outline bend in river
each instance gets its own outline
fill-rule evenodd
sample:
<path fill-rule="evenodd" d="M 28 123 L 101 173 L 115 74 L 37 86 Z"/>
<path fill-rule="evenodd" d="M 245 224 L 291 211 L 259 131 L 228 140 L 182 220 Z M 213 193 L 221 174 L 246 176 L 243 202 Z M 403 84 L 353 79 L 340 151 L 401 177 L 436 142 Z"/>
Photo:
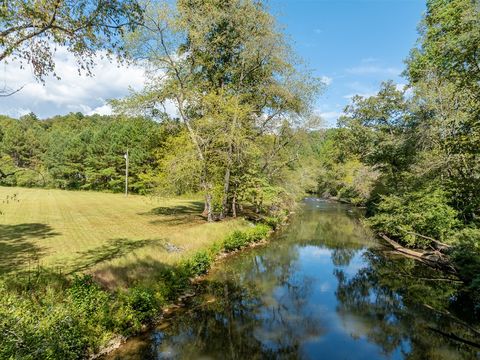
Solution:
<path fill-rule="evenodd" d="M 185 309 L 176 312 L 156 329 L 145 335 L 130 340 L 107 358 L 114 359 L 315 359 L 480 359 L 480 351 L 475 346 L 476 331 L 463 300 L 459 283 L 412 260 L 393 255 L 376 241 L 360 223 L 357 211 L 347 206 L 318 199 L 306 199 L 301 209 L 293 218 L 290 225 L 275 236 L 267 246 L 249 250 L 219 263 L 202 284 L 200 295 L 192 299 Z"/>

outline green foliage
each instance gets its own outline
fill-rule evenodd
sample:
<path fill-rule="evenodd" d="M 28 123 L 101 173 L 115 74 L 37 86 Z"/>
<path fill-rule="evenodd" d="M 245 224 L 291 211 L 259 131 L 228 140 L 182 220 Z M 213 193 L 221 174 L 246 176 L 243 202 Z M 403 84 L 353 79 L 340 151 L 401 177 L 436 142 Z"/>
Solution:
<path fill-rule="evenodd" d="M 471 227 L 460 230 L 453 238 L 453 242 L 454 246 L 451 255 L 455 265 L 464 280 L 469 284 L 469 288 L 477 305 L 478 310 L 480 310 L 480 229 Z"/>
<path fill-rule="evenodd" d="M 196 276 L 206 274 L 209 269 L 213 260 L 211 254 L 207 251 L 199 251 L 195 255 L 185 262 L 184 266 L 186 271 L 189 276 Z"/>
<path fill-rule="evenodd" d="M 406 96 L 406 89 L 398 90 L 392 81 L 383 83 L 377 95 L 367 98 L 355 96 L 339 122 L 340 129 L 334 129 L 323 141 L 319 189 L 322 193 L 355 199 L 360 194 L 356 190 L 354 171 L 347 171 L 358 161 L 376 174 L 363 189 L 360 203 L 366 202 L 368 221 L 377 231 L 385 232 L 408 246 L 417 247 L 430 247 L 434 239 L 455 244 L 451 255 L 459 274 L 469 286 L 476 302 L 480 304 L 479 287 L 479 260 L 478 249 L 480 242 L 478 231 L 480 212 L 480 129 L 478 120 L 480 113 L 480 76 L 479 59 L 480 9 L 477 1 L 463 0 L 428 0 L 426 13 L 421 25 L 418 47 L 412 50 L 405 73 L 408 79 L 410 96 Z M 369 177 L 360 176 L 362 181 Z"/>
<path fill-rule="evenodd" d="M 55 70 L 55 66 L 53 58 L 58 46 L 62 46 L 75 55 L 79 64 L 79 69 L 89 71 L 94 62 L 92 55 L 99 50 L 103 50 L 110 54 L 114 53 L 124 55 L 122 44 L 122 36 L 125 32 L 133 29 L 142 19 L 142 12 L 139 3 L 134 0 L 115 0 L 106 2 L 95 0 L 78 0 L 74 2 L 64 1 L 34 0 L 11 0 L 0 3 L 0 62 L 13 58 L 31 64 L 35 77 L 40 80 Z"/>
<path fill-rule="evenodd" d="M 223 245 L 225 250 L 228 251 L 233 251 L 241 248 L 247 245 L 249 240 L 247 235 L 245 232 L 239 231 L 234 231 L 230 236 L 225 239 Z"/>
<path fill-rule="evenodd" d="M 319 141 L 320 145 L 318 157 L 319 161 L 319 168 L 316 191 L 321 195 L 325 197 L 332 197 L 358 205 L 365 205 L 369 199 L 373 191 L 380 173 L 371 166 L 363 163 L 358 159 L 359 155 L 347 149 L 347 142 L 345 139 L 346 129 L 330 129 L 322 134 L 322 138 Z"/>
<path fill-rule="evenodd" d="M 172 7 L 149 3 L 147 7 L 147 26 L 138 29 L 130 38 L 129 44 L 131 52 L 140 58 L 149 60 L 149 85 L 143 90 L 123 100 L 112 102 L 116 111 L 128 114 L 147 114 L 162 122 L 167 118 L 166 106 L 175 105 L 183 130 L 178 141 L 170 141 L 168 154 L 162 162 L 162 171 L 158 178 L 163 189 L 178 191 L 198 189 L 205 193 L 206 214 L 209 221 L 238 213 L 243 205 L 252 205 L 256 212 L 268 212 L 271 206 L 290 206 L 298 191 L 291 191 L 298 182 L 290 180 L 297 159 L 300 134 L 310 117 L 315 95 L 320 89 L 319 81 L 299 66 L 291 48 L 263 3 L 251 0 L 238 0 L 188 1 L 180 0 Z M 172 58 L 171 54 L 181 55 Z"/>
<path fill-rule="evenodd" d="M 94 353 L 108 342 L 114 334 L 132 335 L 140 331 L 145 325 L 154 321 L 161 310 L 162 305 L 177 300 L 179 295 L 191 286 L 190 278 L 207 273 L 216 255 L 222 251 L 232 251 L 265 238 L 270 233 L 270 227 L 264 224 L 258 224 L 242 232 L 235 232 L 226 238 L 223 243 L 215 244 L 209 249 L 197 252 L 185 261 L 151 274 L 148 281 L 128 287 L 112 291 L 104 290 L 90 275 L 78 274 L 69 279 L 60 274 L 53 274 L 41 268 L 32 273 L 26 273 L 21 276 L 0 278 L 0 359 L 83 359 Z"/>
<path fill-rule="evenodd" d="M 142 194 L 149 192 L 155 185 L 147 175 L 159 169 L 158 157 L 158 148 L 167 137 L 167 125 L 162 125 L 143 118 L 124 118 L 108 116 L 86 116 L 76 113 L 41 121 L 32 115 L 24 116 L 20 120 L 0 119 L 4 135 L 0 141 L 0 152 L 3 156 L 0 160 L 0 182 L 5 185 L 16 186 L 46 186 L 65 189 L 101 190 L 119 192 L 124 190 L 125 163 L 124 156 L 125 152 L 128 148 L 130 154 L 129 177 L 129 185 L 130 191 Z M 1 177 L 1 173 L 10 175 Z"/>
<path fill-rule="evenodd" d="M 265 238 L 271 230 L 270 226 L 263 224 L 258 224 L 253 227 L 245 231 L 235 231 L 223 241 L 223 246 L 226 252 L 234 251 Z"/>
<path fill-rule="evenodd" d="M 153 321 L 155 316 L 159 313 L 159 304 L 156 299 L 153 290 L 145 288 L 133 287 L 128 290 L 126 297 L 126 303 L 127 307 L 133 314 L 133 318 L 140 324 Z M 138 329 L 138 325 L 134 327 Z"/>
<path fill-rule="evenodd" d="M 428 189 L 405 193 L 401 195 L 392 195 L 382 196 L 376 210 L 376 214 L 368 220 L 369 224 L 376 230 L 399 238 L 409 246 L 426 247 L 430 241 L 417 235 L 430 237 L 440 241 L 446 240 L 456 227 L 460 225 L 459 221 L 456 219 L 457 213 L 453 208 L 448 205 L 446 193 L 438 189 L 426 188 Z"/>

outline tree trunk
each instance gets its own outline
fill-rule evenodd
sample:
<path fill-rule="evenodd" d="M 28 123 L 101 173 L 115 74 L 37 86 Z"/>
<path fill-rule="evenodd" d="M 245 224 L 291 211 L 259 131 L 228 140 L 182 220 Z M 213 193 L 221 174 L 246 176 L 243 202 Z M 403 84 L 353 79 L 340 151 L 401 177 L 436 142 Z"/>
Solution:
<path fill-rule="evenodd" d="M 222 209 L 221 211 L 220 218 L 225 218 L 228 214 L 228 198 L 230 183 L 230 165 L 227 165 L 227 168 L 225 172 L 224 183 L 224 192 L 222 202 Z"/>
<path fill-rule="evenodd" d="M 237 217 L 237 213 L 236 209 L 237 205 L 236 202 L 237 192 L 235 187 L 234 193 L 232 199 L 232 214 L 233 218 L 235 218 Z"/>
<path fill-rule="evenodd" d="M 456 270 L 451 263 L 448 257 L 438 251 L 419 251 L 408 249 L 402 246 L 382 233 L 378 234 L 382 238 L 393 247 L 395 251 L 407 257 L 409 257 L 421 262 L 431 267 L 437 268 L 452 274 L 456 274 Z"/>
<path fill-rule="evenodd" d="M 207 221 L 209 222 L 213 222 L 212 204 L 211 203 L 212 197 L 210 192 L 208 191 L 205 196 L 205 208 L 204 212 L 206 212 Z"/>

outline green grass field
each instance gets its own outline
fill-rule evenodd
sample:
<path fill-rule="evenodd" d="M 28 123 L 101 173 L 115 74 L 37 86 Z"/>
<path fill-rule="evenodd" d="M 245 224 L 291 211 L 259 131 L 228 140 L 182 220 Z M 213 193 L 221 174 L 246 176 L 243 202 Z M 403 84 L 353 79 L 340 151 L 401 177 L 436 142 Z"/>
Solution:
<path fill-rule="evenodd" d="M 202 199 L 168 198 L 153 198 L 134 195 L 126 197 L 121 194 L 112 194 L 93 192 L 78 192 L 58 190 L 16 188 L 0 187 L 0 273 L 14 272 L 35 267 L 39 265 L 51 268 L 66 274 L 82 271 L 94 274 L 98 280 L 109 286 L 118 285 L 126 285 L 148 276 L 148 272 L 157 268 L 171 265 L 199 249 L 204 248 L 221 239 L 235 229 L 246 227 L 247 223 L 240 219 L 208 224 L 200 217 L 203 207 Z"/>

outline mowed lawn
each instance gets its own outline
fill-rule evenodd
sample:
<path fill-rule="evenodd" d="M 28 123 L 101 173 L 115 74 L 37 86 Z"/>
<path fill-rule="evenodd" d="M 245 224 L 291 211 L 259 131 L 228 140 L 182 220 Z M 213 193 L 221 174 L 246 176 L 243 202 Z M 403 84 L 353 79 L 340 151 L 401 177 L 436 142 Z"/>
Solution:
<path fill-rule="evenodd" d="M 201 198 L 192 199 L 180 198 L 159 198 L 142 196 L 73 191 L 0 187 L 0 273 L 13 272 L 35 267 L 39 265 L 67 274 L 81 271 L 91 273 L 106 284 L 123 285 L 147 276 L 149 272 L 161 267 L 169 266 L 200 249 L 222 239 L 229 233 L 235 229 L 246 227 L 247 223 L 240 219 L 207 224 L 200 215 L 203 209 Z"/>

